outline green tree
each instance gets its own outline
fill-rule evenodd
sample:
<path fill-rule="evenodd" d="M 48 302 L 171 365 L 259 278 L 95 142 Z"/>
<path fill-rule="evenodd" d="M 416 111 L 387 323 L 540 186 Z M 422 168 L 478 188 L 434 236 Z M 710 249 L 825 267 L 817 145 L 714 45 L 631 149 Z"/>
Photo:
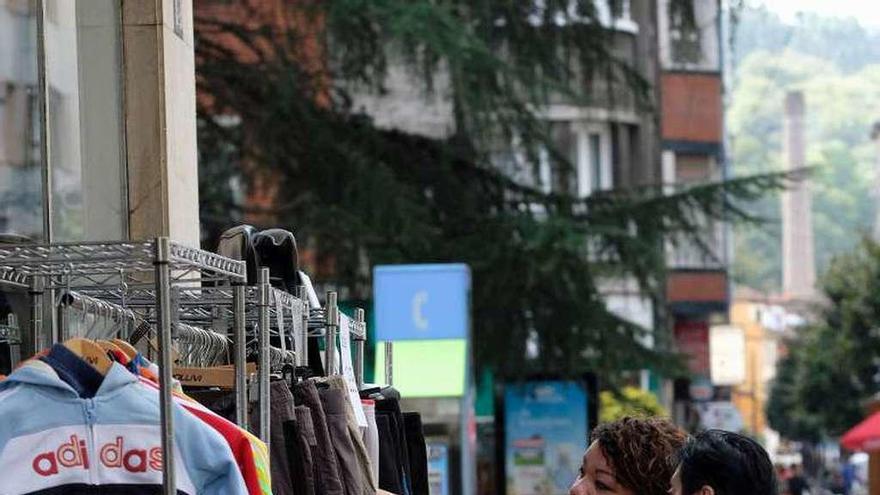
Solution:
<path fill-rule="evenodd" d="M 251 167 L 269 174 L 282 192 L 282 203 L 270 212 L 333 265 L 333 282 L 356 297 L 368 298 L 370 264 L 405 262 L 456 261 L 469 263 L 473 272 L 474 333 L 477 363 L 509 376 L 539 371 L 576 374 L 593 369 L 605 380 L 615 380 L 621 370 L 642 368 L 669 369 L 672 362 L 662 329 L 652 350 L 640 344 L 648 331 L 608 312 L 598 286 L 605 277 L 633 277 L 649 295 L 657 295 L 664 284 L 664 242 L 669 234 L 698 232 L 704 218 L 749 219 L 739 200 L 752 201 L 783 182 L 775 175 L 693 186 L 668 194 L 659 186 L 600 194 L 584 199 L 567 194 L 545 194 L 500 172 L 489 160 L 494 145 L 518 138 L 532 160 L 540 144 L 549 145 L 546 123 L 533 112 L 555 97 L 578 103 L 635 95 L 631 100 L 648 100 L 646 83 L 610 52 L 610 31 L 603 28 L 592 0 L 527 2 L 487 1 L 337 0 L 304 4 L 301 14 L 326 27 L 326 46 L 333 49 L 328 65 L 315 64 L 313 53 L 303 52 L 305 32 L 279 32 L 264 25 L 197 17 L 197 75 L 200 92 L 199 140 L 204 183 L 202 209 L 207 231 L 216 233 L 243 211 L 229 184 Z M 380 129 L 349 106 L 352 85 L 381 90 L 389 65 L 398 62 L 421 76 L 428 95 L 438 74 L 449 73 L 457 133 L 445 140 Z"/>
<path fill-rule="evenodd" d="M 643 417 L 662 416 L 668 416 L 668 412 L 663 408 L 654 394 L 636 387 L 628 386 L 623 388 L 617 394 L 611 391 L 604 391 L 600 393 L 600 423 L 612 422 L 627 416 Z"/>
<path fill-rule="evenodd" d="M 782 360 L 767 406 L 768 418 L 772 427 L 788 438 L 815 441 L 825 438 L 838 436 L 862 419 L 864 401 L 880 391 L 880 333 L 876 330 L 880 315 L 880 244 L 865 238 L 852 253 L 835 257 L 822 281 L 822 290 L 826 300 L 815 323 L 799 331 L 797 335 L 788 345 L 788 355 Z"/>

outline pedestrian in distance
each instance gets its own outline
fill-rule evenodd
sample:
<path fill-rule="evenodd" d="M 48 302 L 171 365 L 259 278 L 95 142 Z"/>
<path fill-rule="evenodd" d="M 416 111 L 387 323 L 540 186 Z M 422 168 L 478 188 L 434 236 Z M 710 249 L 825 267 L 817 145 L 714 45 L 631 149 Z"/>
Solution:
<path fill-rule="evenodd" d="M 777 482 L 773 466 L 766 451 L 757 442 L 743 435 L 719 430 L 708 430 L 688 440 L 678 455 L 678 466 L 671 480 L 669 495 L 777 495 Z"/>
<path fill-rule="evenodd" d="M 803 495 L 807 491 L 809 487 L 803 472 L 802 466 L 798 465 L 792 465 L 791 470 L 792 474 L 787 483 L 787 492 L 791 495 Z"/>
<path fill-rule="evenodd" d="M 601 425 L 593 432 L 590 444 L 584 456 L 578 477 L 569 491 L 570 495 L 667 495 L 668 481 L 675 467 L 675 455 L 687 439 L 685 433 L 668 420 L 657 418 L 625 418 L 617 421 Z"/>

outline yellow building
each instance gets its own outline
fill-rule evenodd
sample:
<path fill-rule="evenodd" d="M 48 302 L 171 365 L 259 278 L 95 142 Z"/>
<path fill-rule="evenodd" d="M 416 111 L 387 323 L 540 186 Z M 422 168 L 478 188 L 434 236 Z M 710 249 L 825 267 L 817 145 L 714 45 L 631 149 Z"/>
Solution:
<path fill-rule="evenodd" d="M 795 317 L 782 306 L 765 297 L 749 292 L 739 292 L 731 305 L 730 323 L 742 329 L 745 337 L 745 379 L 743 383 L 733 388 L 732 400 L 742 416 L 747 429 L 757 435 L 765 435 L 769 432 L 764 408 L 769 397 L 771 382 L 776 374 L 776 367 L 782 338 L 787 328 L 798 323 L 799 318 Z"/>

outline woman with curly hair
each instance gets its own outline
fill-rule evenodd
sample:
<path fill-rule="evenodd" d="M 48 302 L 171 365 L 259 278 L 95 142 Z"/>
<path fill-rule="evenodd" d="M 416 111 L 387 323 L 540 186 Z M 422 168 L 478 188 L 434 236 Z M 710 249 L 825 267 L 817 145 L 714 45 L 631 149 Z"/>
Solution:
<path fill-rule="evenodd" d="M 570 495 L 667 495 L 669 487 L 669 481 L 675 469 L 675 456 L 686 440 L 686 434 L 668 420 L 657 418 L 625 418 L 618 421 L 601 425 L 593 432 L 591 443 L 584 456 L 578 478 L 570 490 Z"/>

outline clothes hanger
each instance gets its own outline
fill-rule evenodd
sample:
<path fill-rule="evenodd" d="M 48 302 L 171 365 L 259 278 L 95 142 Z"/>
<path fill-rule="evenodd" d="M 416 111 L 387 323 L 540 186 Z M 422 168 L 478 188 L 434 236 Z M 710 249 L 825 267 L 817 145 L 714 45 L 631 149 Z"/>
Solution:
<path fill-rule="evenodd" d="M 116 338 L 111 340 L 112 343 L 116 345 L 119 349 L 131 359 L 134 359 L 137 354 L 139 353 L 137 349 L 129 343 L 121 339 Z"/>
<path fill-rule="evenodd" d="M 95 341 L 96 344 L 103 349 L 108 352 L 119 352 L 124 354 L 120 348 L 116 344 L 111 341 L 105 340 L 99 340 L 101 339 Z"/>
<path fill-rule="evenodd" d="M 101 375 L 106 375 L 114 363 L 107 355 L 105 350 L 93 341 L 79 337 L 66 340 L 63 344 L 66 348 L 81 358 L 97 370 Z"/>
<path fill-rule="evenodd" d="M 178 334 L 188 339 L 192 339 L 194 352 L 197 359 L 192 366 L 174 366 L 172 374 L 183 386 L 219 388 L 225 390 L 233 390 L 235 386 L 235 369 L 233 365 L 209 365 L 216 363 L 218 356 L 225 352 L 229 341 L 215 332 L 195 327 L 181 326 Z M 245 372 L 249 375 L 256 372 L 256 363 L 247 363 Z"/>

